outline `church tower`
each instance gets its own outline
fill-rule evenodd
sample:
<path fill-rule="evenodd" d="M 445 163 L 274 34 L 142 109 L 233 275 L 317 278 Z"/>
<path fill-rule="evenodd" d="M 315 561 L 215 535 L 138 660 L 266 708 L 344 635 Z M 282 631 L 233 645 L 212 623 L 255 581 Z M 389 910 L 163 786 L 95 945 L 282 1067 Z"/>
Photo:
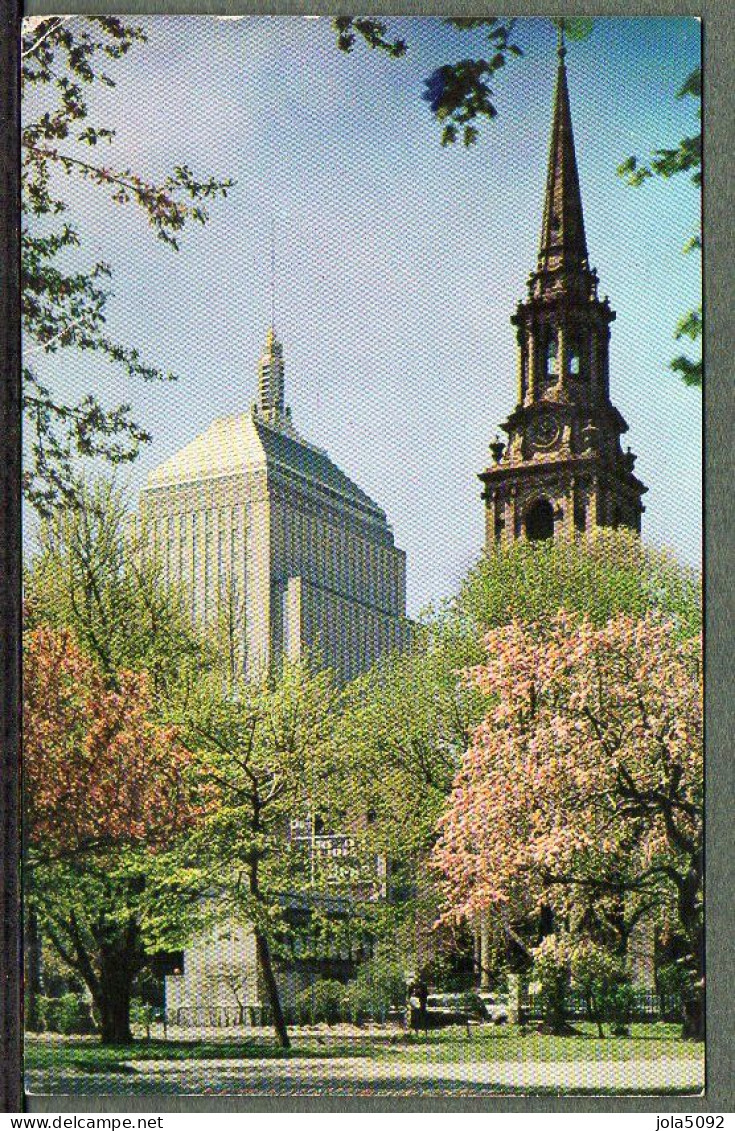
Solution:
<path fill-rule="evenodd" d="M 599 299 L 597 273 L 589 264 L 571 118 L 565 61 L 566 49 L 561 39 L 538 266 L 528 280 L 528 294 L 511 318 L 519 341 L 517 406 L 501 427 L 508 439 L 490 444 L 493 464 L 480 474 L 486 508 L 486 546 L 523 538 L 534 540 L 589 531 L 599 526 L 641 528 L 642 494 L 647 490 L 633 473 L 635 455 L 621 448 L 620 437 L 629 427 L 609 398 L 609 328 L 615 317 L 607 297 Z"/>

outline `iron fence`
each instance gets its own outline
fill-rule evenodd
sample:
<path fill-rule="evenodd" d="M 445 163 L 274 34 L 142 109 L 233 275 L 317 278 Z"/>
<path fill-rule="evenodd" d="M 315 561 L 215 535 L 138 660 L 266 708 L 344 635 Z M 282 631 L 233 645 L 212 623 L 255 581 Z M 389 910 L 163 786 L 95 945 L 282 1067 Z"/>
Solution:
<path fill-rule="evenodd" d="M 674 995 L 662 995 L 654 991 L 636 991 L 630 997 L 630 1021 L 637 1022 L 664 1020 L 681 1021 L 682 1009 L 681 999 Z M 566 1016 L 571 1020 L 595 1020 L 594 1013 L 591 1002 L 582 995 L 571 993 L 566 997 L 565 1008 Z M 528 993 L 521 1000 L 521 1007 L 527 1020 L 539 1020 L 543 1017 L 542 996 L 536 993 Z"/>
<path fill-rule="evenodd" d="M 271 1010 L 261 1002 L 239 1006 L 212 1006 L 184 1007 L 167 1010 L 161 1018 L 167 1025 L 185 1028 L 247 1028 L 271 1025 L 272 1021 Z M 633 1022 L 651 1022 L 661 1020 L 676 1022 L 682 1020 L 682 1003 L 676 995 L 661 995 L 653 991 L 638 991 L 631 996 L 629 1020 Z M 359 1018 L 352 1009 L 346 1008 L 333 1018 L 333 1023 L 371 1022 L 400 1024 L 404 1021 L 405 1011 L 381 1007 L 371 1011 L 360 1010 Z M 584 996 L 572 993 L 567 997 L 565 1012 L 570 1021 L 595 1021 L 592 1005 Z M 543 1018 L 542 997 L 536 993 L 526 993 L 520 1003 L 524 1021 L 538 1021 Z M 314 1022 L 309 1010 L 284 1004 L 283 1011 L 288 1025 L 309 1025 Z"/>

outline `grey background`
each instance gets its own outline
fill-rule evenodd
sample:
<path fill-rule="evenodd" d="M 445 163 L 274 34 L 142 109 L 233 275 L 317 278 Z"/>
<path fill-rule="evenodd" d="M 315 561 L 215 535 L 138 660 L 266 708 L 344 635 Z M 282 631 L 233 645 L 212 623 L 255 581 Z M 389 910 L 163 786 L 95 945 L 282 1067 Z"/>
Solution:
<path fill-rule="evenodd" d="M 704 35 L 704 240 L 706 393 L 704 397 L 706 657 L 707 919 L 707 1084 L 705 1097 L 554 1098 L 460 1099 L 440 1096 L 377 1098 L 251 1097 L 216 1098 L 182 1097 L 31 1097 L 25 1103 L 29 1112 L 56 1111 L 244 1111 L 575 1111 L 726 1112 L 735 1110 L 735 958 L 731 863 L 735 856 L 735 778 L 728 740 L 735 731 L 735 714 L 729 685 L 735 604 L 730 564 L 735 546 L 732 500 L 732 432 L 735 421 L 735 392 L 729 363 L 735 352 L 731 289 L 735 239 L 735 196 L 730 165 L 735 148 L 732 77 L 735 72 L 735 33 L 730 0 L 660 0 L 648 4 L 627 0 L 598 0 L 595 5 L 569 0 L 552 8 L 517 0 L 492 4 L 492 13 L 532 16 L 592 16 L 701 15 Z M 282 0 L 218 3 L 208 0 L 127 0 L 125 4 L 79 0 L 74 5 L 53 0 L 30 0 L 26 14 L 202 14 L 277 13 L 338 14 L 346 9 L 314 0 Z M 369 15 L 481 15 L 484 9 L 480 3 L 428 3 L 423 0 L 372 0 Z"/>

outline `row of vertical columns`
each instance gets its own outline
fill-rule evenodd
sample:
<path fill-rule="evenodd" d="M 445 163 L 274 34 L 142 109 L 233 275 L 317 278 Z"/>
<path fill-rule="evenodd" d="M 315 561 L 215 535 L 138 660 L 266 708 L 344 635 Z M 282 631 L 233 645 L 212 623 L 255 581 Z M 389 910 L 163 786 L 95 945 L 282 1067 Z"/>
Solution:
<path fill-rule="evenodd" d="M 537 399 L 538 380 L 537 373 L 536 329 L 535 323 L 528 328 L 528 380 L 530 397 L 531 403 Z"/>
<path fill-rule="evenodd" d="M 567 380 L 568 358 L 567 337 L 566 328 L 560 324 L 557 330 L 557 377 L 556 384 L 562 388 L 566 388 Z"/>
<path fill-rule="evenodd" d="M 526 370 L 526 354 L 525 347 L 526 333 L 525 328 L 520 327 L 517 334 L 518 353 L 517 354 L 517 396 L 519 405 L 526 403 L 526 395 L 528 382 Z"/>

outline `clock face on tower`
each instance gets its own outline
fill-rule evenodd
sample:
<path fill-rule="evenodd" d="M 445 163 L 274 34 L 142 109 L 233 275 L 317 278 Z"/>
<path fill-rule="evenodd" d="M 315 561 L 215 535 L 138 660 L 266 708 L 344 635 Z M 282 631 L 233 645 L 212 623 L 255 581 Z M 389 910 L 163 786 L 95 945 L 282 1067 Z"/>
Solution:
<path fill-rule="evenodd" d="M 530 437 L 534 447 L 542 449 L 548 449 L 554 446 L 557 442 L 559 438 L 561 430 L 560 424 L 557 418 L 551 415 L 547 415 L 540 418 L 531 425 L 530 432 Z"/>

